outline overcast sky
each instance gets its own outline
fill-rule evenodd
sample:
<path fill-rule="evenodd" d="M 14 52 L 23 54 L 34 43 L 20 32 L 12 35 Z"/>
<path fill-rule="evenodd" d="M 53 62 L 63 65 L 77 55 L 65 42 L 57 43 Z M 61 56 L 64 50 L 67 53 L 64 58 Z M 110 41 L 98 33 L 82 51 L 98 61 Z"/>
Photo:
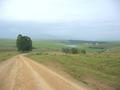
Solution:
<path fill-rule="evenodd" d="M 14 37 L 19 33 L 21 33 L 29 35 L 33 37 L 34 38 L 49 38 L 47 37 L 61 39 L 66 39 L 95 40 L 120 40 L 120 0 L 0 0 L 0 37 L 3 38 Z M 12 35 L 4 36 L 5 33 L 10 34 L 14 34 Z M 25 24 L 23 25 L 20 24 L 24 22 Z M 5 28 L 8 27 L 9 25 L 9 28 Z M 38 37 L 41 36 L 43 37 Z"/>

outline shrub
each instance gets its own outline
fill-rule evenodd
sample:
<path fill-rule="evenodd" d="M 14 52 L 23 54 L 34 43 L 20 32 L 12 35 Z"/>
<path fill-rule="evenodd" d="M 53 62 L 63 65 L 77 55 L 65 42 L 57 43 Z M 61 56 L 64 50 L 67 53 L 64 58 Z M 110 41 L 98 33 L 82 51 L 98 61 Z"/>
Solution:
<path fill-rule="evenodd" d="M 71 53 L 70 49 L 68 48 L 62 48 L 62 52 L 67 53 Z"/>
<path fill-rule="evenodd" d="M 86 50 L 82 49 L 80 52 L 83 54 L 86 54 Z"/>
<path fill-rule="evenodd" d="M 67 55 L 67 53 L 72 54 L 78 54 L 79 53 L 79 49 L 75 48 L 62 48 L 62 52 L 66 53 Z"/>
<path fill-rule="evenodd" d="M 80 51 L 76 48 L 71 48 L 71 53 L 74 54 L 78 54 L 79 52 Z"/>

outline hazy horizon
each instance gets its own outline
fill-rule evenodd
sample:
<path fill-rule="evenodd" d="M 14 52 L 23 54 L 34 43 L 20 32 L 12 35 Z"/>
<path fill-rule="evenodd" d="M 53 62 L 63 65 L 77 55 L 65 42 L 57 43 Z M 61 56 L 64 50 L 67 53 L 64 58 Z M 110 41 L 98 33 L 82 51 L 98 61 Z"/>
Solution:
<path fill-rule="evenodd" d="M 82 40 L 103 41 L 120 41 L 120 1 L 118 0 L 46 0 L 42 1 L 38 0 L 0 0 L 0 38 L 16 38 L 17 34 L 21 34 L 29 36 L 34 39 L 41 39 L 68 40 Z"/>

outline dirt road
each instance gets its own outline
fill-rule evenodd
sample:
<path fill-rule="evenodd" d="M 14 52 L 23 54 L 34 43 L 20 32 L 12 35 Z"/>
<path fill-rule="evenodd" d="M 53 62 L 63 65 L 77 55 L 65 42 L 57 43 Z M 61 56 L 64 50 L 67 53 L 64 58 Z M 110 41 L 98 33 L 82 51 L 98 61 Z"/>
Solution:
<path fill-rule="evenodd" d="M 60 75 L 49 69 L 43 65 L 40 64 L 30 59 L 23 56 L 23 55 L 19 55 L 12 58 L 1 63 L 0 64 L 0 90 L 88 90 L 88 89 L 81 85 L 79 85 L 71 81 Z"/>

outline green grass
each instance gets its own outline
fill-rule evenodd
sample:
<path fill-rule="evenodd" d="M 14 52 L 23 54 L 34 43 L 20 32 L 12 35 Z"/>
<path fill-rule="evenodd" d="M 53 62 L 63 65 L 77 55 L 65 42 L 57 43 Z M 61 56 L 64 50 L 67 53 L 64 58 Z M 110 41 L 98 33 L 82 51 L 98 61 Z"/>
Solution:
<path fill-rule="evenodd" d="M 12 39 L 0 39 L 0 47 L 8 47 L 6 48 L 11 47 L 15 47 L 16 45 L 16 41 Z"/>
<path fill-rule="evenodd" d="M 0 51 L 16 51 L 16 44 L 15 40 L 9 39 L 0 39 Z"/>
<path fill-rule="evenodd" d="M 11 57 L 16 55 L 17 54 L 19 53 L 16 51 L 16 45 L 15 47 L 16 43 L 15 45 L 15 40 L 9 39 L 0 39 L 0 62 L 8 59 Z"/>
<path fill-rule="evenodd" d="M 65 47 L 63 43 L 58 42 L 50 40 L 37 40 L 33 41 L 33 47 L 37 48 L 38 49 L 42 49 L 46 48 L 51 49 L 58 49 L 64 47 Z"/>
<path fill-rule="evenodd" d="M 0 62 L 1 62 L 10 58 L 18 54 L 18 52 L 14 51 L 10 52 L 10 51 L 1 52 L 0 50 Z"/>
<path fill-rule="evenodd" d="M 93 77 L 97 80 L 103 83 L 105 83 L 115 88 L 117 89 L 115 90 L 120 90 L 120 77 L 119 79 L 120 73 L 120 53 L 116 54 L 112 53 L 104 53 L 100 54 L 94 53 L 89 53 L 85 55 L 81 54 L 82 55 L 68 55 L 58 54 L 54 54 L 36 53 L 38 54 L 34 53 L 30 53 L 32 54 L 28 55 L 29 57 L 34 59 L 38 61 L 39 62 L 43 63 L 43 64 L 51 62 L 57 62 L 63 66 L 64 70 L 70 74 L 71 75 L 78 80 L 88 83 L 89 82 L 84 81 L 84 78 L 88 77 L 93 78 Z"/>

